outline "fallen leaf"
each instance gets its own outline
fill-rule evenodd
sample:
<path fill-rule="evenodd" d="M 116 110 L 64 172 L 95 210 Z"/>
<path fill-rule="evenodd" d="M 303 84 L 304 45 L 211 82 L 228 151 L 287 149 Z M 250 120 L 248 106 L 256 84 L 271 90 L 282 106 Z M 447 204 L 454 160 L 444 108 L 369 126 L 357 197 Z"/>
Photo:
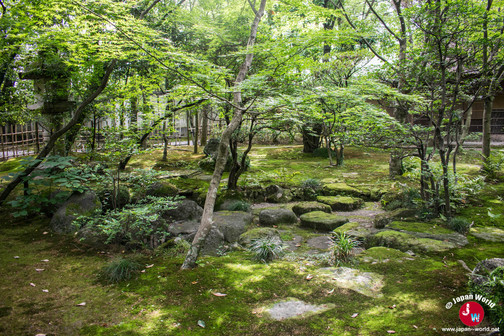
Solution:
<path fill-rule="evenodd" d="M 36 285 L 34 283 L 30 283 L 30 286 L 35 287 Z"/>
<path fill-rule="evenodd" d="M 38 272 L 40 272 L 44 271 L 44 269 L 34 269 Z"/>
<path fill-rule="evenodd" d="M 416 329 L 418 329 L 418 326 L 414 325 L 412 326 Z"/>
<path fill-rule="evenodd" d="M 223 293 L 217 292 L 212 292 L 213 295 L 219 297 L 223 297 L 228 295 Z"/>
<path fill-rule="evenodd" d="M 77 306 L 85 306 L 86 304 L 86 302 L 82 302 L 76 305 Z"/>
<path fill-rule="evenodd" d="M 301 247 L 301 244 L 296 244 L 295 247 Z"/>
<path fill-rule="evenodd" d="M 333 293 L 335 289 L 333 288 L 332 290 L 328 291 L 328 294 L 332 294 Z"/>
<path fill-rule="evenodd" d="M 351 315 L 351 318 L 354 318 L 358 316 L 360 314 L 357 313 L 355 313 Z"/>
<path fill-rule="evenodd" d="M 145 269 L 141 271 L 141 273 L 145 273 L 147 271 Z"/>
<path fill-rule="evenodd" d="M 44 262 L 49 262 L 49 260 L 47 259 L 45 259 L 40 261 Z"/>
<path fill-rule="evenodd" d="M 313 279 L 314 276 L 312 274 L 308 274 L 305 279 L 309 281 L 309 280 Z"/>
<path fill-rule="evenodd" d="M 14 259 L 19 259 L 21 257 L 17 256 L 14 256 Z"/>
<path fill-rule="evenodd" d="M 49 291 L 50 290 L 44 289 L 43 288 L 42 292 L 48 293 Z"/>
<path fill-rule="evenodd" d="M 200 328 L 205 328 L 205 326 L 206 326 L 204 321 L 200 320 L 199 319 L 197 323 L 198 325 L 198 326 L 202 327 Z"/>
<path fill-rule="evenodd" d="M 395 334 L 396 332 L 393 330 L 388 330 L 387 333 L 391 334 Z"/>
<path fill-rule="evenodd" d="M 152 265 L 147 265 L 146 268 L 150 268 L 154 266 L 154 264 L 150 264 Z"/>
<path fill-rule="evenodd" d="M 198 281 L 194 281 L 190 283 L 193 284 L 193 285 L 198 283 Z"/>
<path fill-rule="evenodd" d="M 46 336 L 46 334 L 37 334 L 34 336 Z"/>
<path fill-rule="evenodd" d="M 48 232 L 43 232 L 43 236 L 44 235 L 48 234 Z"/>
<path fill-rule="evenodd" d="M 395 304 L 393 305 L 388 307 L 389 309 L 393 309 L 397 307 L 396 306 Z"/>

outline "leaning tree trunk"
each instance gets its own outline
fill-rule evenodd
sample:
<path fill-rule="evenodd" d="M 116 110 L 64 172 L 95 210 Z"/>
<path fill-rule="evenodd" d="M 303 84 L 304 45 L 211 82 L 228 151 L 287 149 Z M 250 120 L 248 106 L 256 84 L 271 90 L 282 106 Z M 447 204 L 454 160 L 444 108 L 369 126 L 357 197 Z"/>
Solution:
<path fill-rule="evenodd" d="M 73 117 L 68 123 L 68 124 L 52 134 L 48 142 L 37 156 L 33 163 L 28 166 L 25 170 L 17 175 L 5 188 L 0 195 L 0 203 L 1 205 L 18 184 L 22 182 L 24 178 L 30 175 L 38 166 L 47 155 L 51 152 L 57 141 L 59 139 L 67 132 L 78 123 L 79 120 L 86 107 L 93 102 L 96 97 L 103 91 L 107 84 L 111 73 L 115 66 L 117 60 L 112 60 L 105 72 L 102 78 L 100 86 L 85 100 L 82 102 L 76 110 Z"/>
<path fill-rule="evenodd" d="M 190 269 L 196 267 L 196 261 L 213 224 L 213 211 L 217 195 L 218 188 L 220 183 L 227 159 L 229 141 L 233 133 L 241 123 L 244 111 L 242 107 L 242 99 L 239 84 L 243 82 L 252 63 L 253 57 L 253 52 L 248 52 L 235 81 L 235 91 L 233 94 L 233 103 L 235 107 L 232 119 L 222 134 L 220 143 L 218 149 L 215 167 L 206 198 L 201 222 L 198 230 L 194 238 L 190 249 L 181 268 L 184 269 Z M 259 23 L 264 13 L 265 7 L 267 0 L 261 0 L 260 7 L 257 11 L 251 27 L 251 31 L 247 45 L 247 50 L 252 50 L 256 37 Z"/>

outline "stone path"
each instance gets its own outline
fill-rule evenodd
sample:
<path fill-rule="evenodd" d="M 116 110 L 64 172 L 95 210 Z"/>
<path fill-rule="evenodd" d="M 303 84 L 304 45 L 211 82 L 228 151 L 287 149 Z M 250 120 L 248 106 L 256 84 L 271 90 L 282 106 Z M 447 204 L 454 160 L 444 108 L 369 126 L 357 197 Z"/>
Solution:
<path fill-rule="evenodd" d="M 287 298 L 289 299 L 277 302 L 271 307 L 264 310 L 267 315 L 273 319 L 278 320 L 282 320 L 292 318 L 301 318 L 314 315 L 315 314 L 319 314 L 333 308 L 335 306 L 332 304 L 315 305 L 306 303 L 303 301 L 293 298 Z"/>

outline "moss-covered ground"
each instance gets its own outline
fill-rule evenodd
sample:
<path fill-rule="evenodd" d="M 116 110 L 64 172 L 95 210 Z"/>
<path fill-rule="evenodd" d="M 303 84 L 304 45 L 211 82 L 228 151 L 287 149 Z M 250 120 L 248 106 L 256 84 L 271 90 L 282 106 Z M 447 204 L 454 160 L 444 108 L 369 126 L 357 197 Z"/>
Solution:
<path fill-rule="evenodd" d="M 248 252 L 236 251 L 221 257 L 201 257 L 195 270 L 180 271 L 184 256 L 165 249 L 143 254 L 140 260 L 147 268 L 134 279 L 118 284 L 106 284 L 98 281 L 98 273 L 113 257 L 130 255 L 117 246 L 99 250 L 83 245 L 70 236 L 62 236 L 51 233 L 48 218 L 36 217 L 20 219 L 11 217 L 9 208 L 3 207 L 0 213 L 0 335 L 260 335 L 386 335 L 390 329 L 399 335 L 449 335 L 442 327 L 463 327 L 458 317 L 458 307 L 447 310 L 444 305 L 453 298 L 468 293 L 466 272 L 457 260 L 464 260 L 470 268 L 484 258 L 504 257 L 503 243 L 485 241 L 469 235 L 469 244 L 465 247 L 427 255 L 375 263 L 354 261 L 344 265 L 384 275 L 383 297 L 371 298 L 349 290 L 336 288 L 323 278 L 307 279 L 323 262 L 307 254 L 304 246 L 281 260 L 266 264 L 252 261 Z M 302 154 L 300 147 L 260 147 L 252 152 L 252 168 L 243 176 L 242 184 L 267 184 L 269 179 L 281 183 L 298 185 L 308 178 L 329 178 L 355 186 L 377 186 L 388 188 L 398 183 L 387 179 L 388 152 L 375 150 L 347 149 L 345 166 L 341 168 L 328 167 L 327 159 Z M 475 222 L 475 226 L 496 226 L 504 229 L 504 203 L 499 199 L 504 193 L 504 184 L 488 185 L 459 215 Z M 277 300 L 292 297 L 314 304 L 334 303 L 334 308 L 320 314 L 301 319 L 277 321 L 266 318 L 262 308 Z M 315 236 L 311 230 L 286 225 L 278 227 L 284 240 L 300 235 L 305 239 Z M 161 152 L 154 152 L 151 157 L 133 159 L 135 167 L 148 168 L 159 162 Z M 476 174 L 474 159 L 461 163 L 460 169 Z M 191 179 L 180 179 L 176 183 L 180 190 L 193 188 Z M 195 169 L 192 165 L 176 164 L 176 169 Z M 194 186 L 203 190 L 205 182 L 194 180 Z M 198 157 L 181 150 L 180 162 L 185 152 L 194 162 Z M 199 320 L 204 321 L 205 329 L 198 325 Z M 213 294 L 222 292 L 227 296 L 217 296 Z"/>

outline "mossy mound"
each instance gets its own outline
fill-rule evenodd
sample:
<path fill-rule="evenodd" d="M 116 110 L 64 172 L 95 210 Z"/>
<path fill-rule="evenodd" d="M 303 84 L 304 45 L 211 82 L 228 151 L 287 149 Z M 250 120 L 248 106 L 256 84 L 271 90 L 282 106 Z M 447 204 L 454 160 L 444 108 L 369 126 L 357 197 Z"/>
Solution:
<path fill-rule="evenodd" d="M 317 199 L 318 202 L 326 204 L 330 206 L 333 211 L 351 211 L 356 210 L 360 208 L 364 205 L 364 201 L 360 198 L 344 196 L 318 196 Z"/>
<path fill-rule="evenodd" d="M 164 197 L 174 196 L 178 194 L 178 188 L 174 185 L 168 182 L 156 182 L 151 185 L 147 188 L 146 194 L 147 196 Z"/>
<path fill-rule="evenodd" d="M 294 205 L 292 209 L 293 211 L 298 217 L 306 213 L 312 212 L 315 211 L 322 211 L 328 213 L 332 212 L 331 211 L 331 207 L 327 204 L 322 203 L 318 202 L 301 202 L 295 205 Z"/>
<path fill-rule="evenodd" d="M 454 243 L 438 240 L 426 238 L 418 238 L 408 233 L 391 230 L 387 230 L 378 233 L 367 240 L 367 246 L 383 246 L 395 248 L 402 251 L 406 251 L 410 250 L 421 253 L 434 252 L 443 252 L 457 247 Z"/>
<path fill-rule="evenodd" d="M 474 227 L 470 229 L 470 234 L 479 238 L 487 241 L 498 242 L 504 242 L 504 230 L 501 229 L 496 227 Z"/>
<path fill-rule="evenodd" d="M 357 197 L 361 196 L 362 192 L 357 189 L 348 185 L 345 183 L 330 183 L 324 185 L 322 190 L 324 195 L 329 196 L 353 196 Z"/>
<path fill-rule="evenodd" d="M 394 220 L 399 220 L 407 218 L 412 217 L 416 214 L 416 209 L 400 208 L 392 211 L 376 215 L 373 221 L 374 227 L 379 229 L 383 228 L 387 225 Z"/>
<path fill-rule="evenodd" d="M 419 238 L 427 238 L 442 241 L 446 241 L 454 244 L 458 246 L 465 246 L 468 242 L 467 238 L 463 235 L 452 230 L 443 227 L 437 224 L 421 222 L 414 222 L 394 221 L 389 224 L 386 228 L 392 230 L 404 232 L 410 234 Z"/>
<path fill-rule="evenodd" d="M 280 234 L 278 230 L 272 228 L 262 227 L 260 228 L 255 228 L 248 231 L 240 235 L 239 240 L 238 240 L 241 245 L 245 246 L 249 246 L 254 241 L 258 239 L 269 237 L 278 237 L 278 240 L 281 241 Z"/>
<path fill-rule="evenodd" d="M 342 216 L 337 215 L 328 213 L 321 211 L 314 211 L 301 215 L 301 226 L 311 228 L 322 231 L 331 231 L 340 226 L 348 222 L 348 219 Z"/>
<path fill-rule="evenodd" d="M 369 236 L 373 233 L 368 229 L 362 226 L 361 225 L 360 223 L 356 222 L 349 222 L 333 230 L 333 233 L 339 233 L 337 234 L 343 233 L 356 239 L 364 241 Z"/>
<path fill-rule="evenodd" d="M 370 262 L 368 263 L 394 261 L 401 262 L 405 259 L 411 258 L 412 257 L 408 254 L 393 248 L 390 248 L 381 246 L 377 246 L 366 250 L 360 254 L 359 253 L 358 259 L 363 262 Z"/>

